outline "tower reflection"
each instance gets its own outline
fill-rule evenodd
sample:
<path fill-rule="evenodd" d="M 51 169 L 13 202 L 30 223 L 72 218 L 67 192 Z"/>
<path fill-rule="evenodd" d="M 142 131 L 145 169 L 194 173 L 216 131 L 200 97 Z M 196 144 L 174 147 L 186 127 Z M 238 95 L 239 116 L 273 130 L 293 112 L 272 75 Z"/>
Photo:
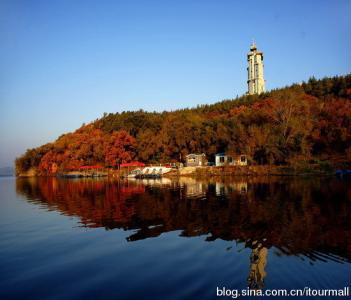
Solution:
<path fill-rule="evenodd" d="M 267 259 L 268 249 L 261 244 L 262 243 L 255 242 L 254 246 L 252 249 L 250 257 L 250 268 L 249 275 L 247 280 L 248 282 L 248 286 L 252 289 L 262 289 L 264 286 L 264 278 L 266 277 L 266 273 L 265 268 L 267 263 Z"/>

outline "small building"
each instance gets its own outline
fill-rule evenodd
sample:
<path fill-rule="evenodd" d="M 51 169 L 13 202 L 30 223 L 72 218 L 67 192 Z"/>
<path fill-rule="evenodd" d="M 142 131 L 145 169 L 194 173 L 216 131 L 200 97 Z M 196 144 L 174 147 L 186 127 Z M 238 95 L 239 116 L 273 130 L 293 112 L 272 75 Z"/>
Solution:
<path fill-rule="evenodd" d="M 186 166 L 206 166 L 207 162 L 206 156 L 203 152 L 202 154 L 188 154 L 186 157 Z"/>
<path fill-rule="evenodd" d="M 238 155 L 234 156 L 230 155 L 226 155 L 225 153 L 217 153 L 215 157 L 215 165 L 218 166 L 223 166 L 227 165 L 234 166 L 240 166 L 247 165 L 247 159 L 246 155 Z"/>

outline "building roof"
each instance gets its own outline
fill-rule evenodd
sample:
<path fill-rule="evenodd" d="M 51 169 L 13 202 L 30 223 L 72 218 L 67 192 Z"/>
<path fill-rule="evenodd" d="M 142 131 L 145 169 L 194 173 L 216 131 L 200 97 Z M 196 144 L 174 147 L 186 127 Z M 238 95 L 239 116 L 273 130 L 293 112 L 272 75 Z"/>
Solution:
<path fill-rule="evenodd" d="M 226 156 L 237 157 L 246 156 L 246 154 L 240 154 L 232 155 L 228 154 L 228 156 L 226 153 L 222 152 L 223 153 L 218 153 L 214 156 Z"/>
<path fill-rule="evenodd" d="M 223 156 L 227 155 L 223 152 L 222 153 L 218 153 L 214 156 Z"/>
<path fill-rule="evenodd" d="M 186 157 L 191 156 L 206 156 L 205 153 L 199 154 L 195 154 L 191 153 L 191 154 L 186 155 Z"/>
<path fill-rule="evenodd" d="M 144 163 L 140 162 L 129 162 L 131 163 L 126 163 L 120 164 L 120 167 L 144 167 L 145 165 Z"/>
<path fill-rule="evenodd" d="M 88 165 L 86 166 L 82 166 L 78 168 L 81 169 L 99 169 L 104 168 L 100 165 L 94 165 L 90 166 Z"/>

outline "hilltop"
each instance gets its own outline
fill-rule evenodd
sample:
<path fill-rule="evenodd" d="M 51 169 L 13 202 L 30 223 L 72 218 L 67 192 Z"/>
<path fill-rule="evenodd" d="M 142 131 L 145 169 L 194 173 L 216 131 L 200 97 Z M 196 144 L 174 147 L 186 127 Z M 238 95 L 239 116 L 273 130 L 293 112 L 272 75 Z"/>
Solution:
<path fill-rule="evenodd" d="M 312 78 L 301 84 L 296 84 L 258 95 L 245 95 L 236 99 L 226 100 L 213 104 L 161 113 L 140 111 L 104 114 L 101 118 L 81 127 L 74 132 L 61 135 L 56 141 L 33 149 L 28 149 L 26 153 L 16 159 L 16 174 L 26 173 L 48 175 L 76 168 L 80 166 L 99 164 L 106 167 L 115 167 L 120 163 L 136 160 L 151 163 L 182 161 L 188 153 L 205 153 L 211 161 L 216 153 L 224 151 L 235 154 L 245 153 L 249 158 L 251 164 L 291 165 L 316 163 L 329 165 L 350 164 L 351 157 L 351 74 L 344 76 L 320 79 Z"/>

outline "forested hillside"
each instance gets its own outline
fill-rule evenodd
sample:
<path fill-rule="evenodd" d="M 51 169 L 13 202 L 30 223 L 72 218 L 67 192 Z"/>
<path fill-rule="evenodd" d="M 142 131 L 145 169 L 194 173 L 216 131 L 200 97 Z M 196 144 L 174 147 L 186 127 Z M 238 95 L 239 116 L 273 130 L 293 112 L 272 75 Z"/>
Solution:
<path fill-rule="evenodd" d="M 256 96 L 243 96 L 239 98 L 193 108 L 161 113 L 141 111 L 104 114 L 102 118 L 80 128 L 75 132 L 62 135 L 56 141 L 34 149 L 30 149 L 15 161 L 17 174 L 27 171 L 32 168 L 38 170 L 40 174 L 48 174 L 73 169 L 83 165 L 101 164 L 106 167 L 116 167 L 119 163 L 137 160 L 149 163 L 160 162 L 183 161 L 188 153 L 206 153 L 209 160 L 213 160 L 215 153 L 225 151 L 232 154 L 247 154 L 251 164 L 288 164 L 325 162 L 330 163 L 350 163 L 351 157 L 351 75 L 317 80 L 312 78 L 308 82 L 275 90 Z"/>

